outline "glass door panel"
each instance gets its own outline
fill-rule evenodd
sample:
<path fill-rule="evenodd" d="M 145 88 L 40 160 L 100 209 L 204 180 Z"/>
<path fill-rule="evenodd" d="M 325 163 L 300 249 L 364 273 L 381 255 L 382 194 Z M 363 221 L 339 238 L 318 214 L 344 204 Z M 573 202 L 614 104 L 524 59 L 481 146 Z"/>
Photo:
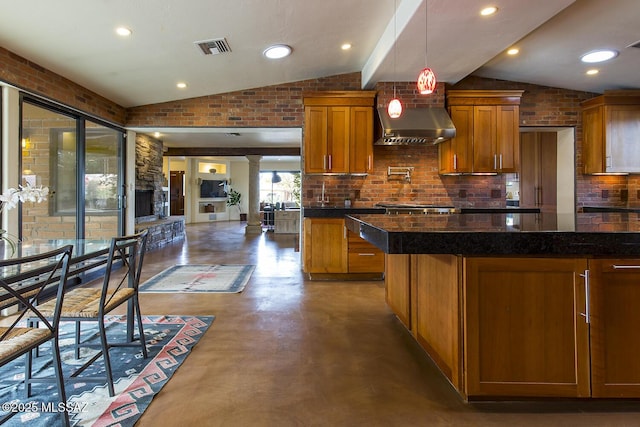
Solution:
<path fill-rule="evenodd" d="M 26 240 L 39 238 L 50 239 L 75 239 L 77 234 L 76 220 L 77 210 L 77 195 L 76 172 L 77 146 L 76 119 L 23 101 L 22 106 L 22 128 L 21 183 L 49 187 L 51 197 L 47 201 L 40 203 L 21 203 L 21 239 Z"/>
<path fill-rule="evenodd" d="M 90 239 L 101 238 L 108 238 L 118 235 L 122 227 L 120 203 L 123 184 L 121 169 L 123 163 L 122 154 L 122 133 L 87 120 L 85 134 L 85 145 L 86 149 L 84 181 L 85 185 L 85 236 Z"/>

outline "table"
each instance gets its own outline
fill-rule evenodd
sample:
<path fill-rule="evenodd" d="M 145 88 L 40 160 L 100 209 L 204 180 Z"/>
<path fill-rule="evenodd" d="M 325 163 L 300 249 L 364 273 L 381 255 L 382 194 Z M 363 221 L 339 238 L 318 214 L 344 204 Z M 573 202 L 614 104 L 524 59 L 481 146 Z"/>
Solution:
<path fill-rule="evenodd" d="M 69 244 L 73 245 L 73 250 L 69 264 L 69 271 L 67 281 L 67 290 L 84 282 L 97 278 L 107 262 L 111 239 L 35 239 L 18 243 L 15 253 L 11 253 L 9 247 L 0 245 L 0 258 L 4 259 L 34 255 L 50 251 Z M 39 265 L 28 266 L 23 264 L 19 267 L 0 269 L 0 273 L 6 281 L 13 283 L 23 280 L 28 280 L 37 269 Z M 129 300 L 127 311 L 127 341 L 133 341 L 133 325 L 134 321 L 132 300 Z M 15 300 L 5 293 L 0 293 L 0 310 L 8 308 L 15 304 Z M 54 285 L 49 292 L 43 292 L 43 300 L 55 295 Z"/>

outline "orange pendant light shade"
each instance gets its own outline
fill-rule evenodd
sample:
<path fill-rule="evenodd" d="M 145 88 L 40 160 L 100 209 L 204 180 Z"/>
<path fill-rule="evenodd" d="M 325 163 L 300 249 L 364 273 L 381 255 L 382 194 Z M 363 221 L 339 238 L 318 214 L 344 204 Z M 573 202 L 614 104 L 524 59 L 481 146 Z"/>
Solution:
<path fill-rule="evenodd" d="M 388 109 L 388 113 L 390 118 L 399 118 L 402 113 L 402 105 L 399 99 L 395 98 L 389 102 Z"/>
<path fill-rule="evenodd" d="M 422 70 L 419 75 L 417 81 L 417 88 L 420 94 L 426 95 L 433 93 L 436 89 L 436 82 L 437 84 L 435 73 L 431 69 L 427 67 Z"/>

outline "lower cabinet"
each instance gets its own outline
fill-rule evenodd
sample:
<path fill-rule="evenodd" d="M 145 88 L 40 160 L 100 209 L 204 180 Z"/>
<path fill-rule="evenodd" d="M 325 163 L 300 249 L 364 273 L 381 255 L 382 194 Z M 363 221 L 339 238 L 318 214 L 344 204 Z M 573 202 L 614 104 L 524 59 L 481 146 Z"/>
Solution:
<path fill-rule="evenodd" d="M 356 234 L 346 229 L 344 218 L 304 218 L 303 237 L 304 241 L 303 250 L 304 272 L 309 273 L 348 274 L 352 275 L 361 274 L 374 274 L 381 277 L 385 272 L 384 257 L 384 252 L 362 239 Z"/>
<path fill-rule="evenodd" d="M 592 393 L 593 397 L 611 398 L 620 397 L 640 397 L 640 260 L 618 259 L 589 260 L 590 280 L 590 307 L 591 371 Z"/>
<path fill-rule="evenodd" d="M 569 258 L 470 258 L 450 255 L 387 255 L 387 302 L 429 355 L 460 393 L 467 399 L 493 397 L 557 397 L 640 398 L 640 309 L 640 260 Z"/>
<path fill-rule="evenodd" d="M 585 313 L 586 298 L 584 280 L 580 276 L 587 268 L 586 260 L 568 259 L 519 258 L 469 258 L 464 260 L 466 309 L 465 318 L 467 335 L 465 352 L 466 390 L 468 396 L 545 396 L 586 397 L 590 396 L 588 325 L 580 313 Z"/>

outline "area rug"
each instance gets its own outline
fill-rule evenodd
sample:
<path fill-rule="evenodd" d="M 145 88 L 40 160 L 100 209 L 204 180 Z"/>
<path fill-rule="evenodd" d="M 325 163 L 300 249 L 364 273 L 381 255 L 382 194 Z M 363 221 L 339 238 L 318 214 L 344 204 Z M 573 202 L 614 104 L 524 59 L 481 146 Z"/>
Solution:
<path fill-rule="evenodd" d="M 154 276 L 141 285 L 139 291 L 144 292 L 164 293 L 171 292 L 201 293 L 208 292 L 237 293 L 243 290 L 255 268 L 253 265 L 197 265 L 192 264 L 188 265 L 176 265 L 165 270 Z"/>
<path fill-rule="evenodd" d="M 190 353 L 193 347 L 213 322 L 215 316 L 146 316 L 143 321 L 149 358 L 144 359 L 139 347 L 114 347 L 110 351 L 116 396 L 109 397 L 107 385 L 66 381 L 67 406 L 72 426 L 133 426 L 154 398 Z M 23 411 L 17 413 L 2 426 L 52 426 L 61 424 L 61 415 L 54 412 L 32 412 L 34 406 L 49 408 L 58 403 L 57 390 L 54 384 L 33 384 L 33 396 L 26 400 L 24 386 L 24 358 L 20 358 L 0 368 L 0 401 L 3 409 L 22 407 Z M 80 359 L 75 359 L 73 347 L 75 326 L 73 322 L 63 322 L 61 326 L 60 340 L 64 374 L 65 378 L 93 354 L 96 350 L 84 349 Z M 41 356 L 34 359 L 34 376 L 54 376 L 51 364 L 50 345 L 42 345 Z M 108 320 L 107 335 L 110 341 L 124 340 L 126 333 L 126 324 L 123 316 L 110 316 Z M 83 341 L 99 342 L 97 325 L 86 322 L 81 333 Z M 101 357 L 80 376 L 102 374 L 105 368 Z M 5 415 L 4 411 L 0 410 L 0 416 Z"/>

